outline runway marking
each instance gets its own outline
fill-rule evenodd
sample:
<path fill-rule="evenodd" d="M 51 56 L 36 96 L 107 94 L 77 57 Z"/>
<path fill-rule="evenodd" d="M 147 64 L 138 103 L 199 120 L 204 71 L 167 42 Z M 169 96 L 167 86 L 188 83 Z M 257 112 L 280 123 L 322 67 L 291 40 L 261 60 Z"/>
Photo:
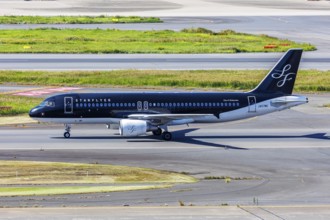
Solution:
<path fill-rule="evenodd" d="M 60 87 L 56 88 L 43 89 L 37 90 L 30 90 L 30 91 L 14 93 L 13 95 L 22 96 L 33 96 L 33 97 L 45 95 L 47 94 L 58 93 L 81 89 L 82 88 L 74 87 Z"/>

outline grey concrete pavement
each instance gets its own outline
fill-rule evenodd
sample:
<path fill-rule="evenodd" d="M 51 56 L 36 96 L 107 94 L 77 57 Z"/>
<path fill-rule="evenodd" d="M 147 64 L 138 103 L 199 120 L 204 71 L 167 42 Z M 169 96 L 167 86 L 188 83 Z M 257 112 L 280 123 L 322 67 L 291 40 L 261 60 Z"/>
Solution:
<path fill-rule="evenodd" d="M 97 219 L 101 220 L 105 219 L 110 220 L 129 220 L 127 219 L 143 220 L 147 219 L 154 220 L 166 219 L 181 220 L 192 219 L 190 220 L 221 219 L 244 220 L 260 219 L 275 220 L 282 219 L 299 220 L 322 219 L 330 219 L 330 210 L 328 206 L 319 206 L 277 207 L 265 207 L 261 206 L 239 207 L 220 207 L 147 207 L 133 208 L 129 207 L 119 208 L 110 207 L 104 208 L 77 208 L 73 209 L 67 208 L 56 208 L 50 209 L 46 208 L 20 209 L 0 209 L 0 219 L 9 219 L 14 220 L 21 219 L 22 215 L 26 219 L 33 219 L 37 220 L 42 219 L 50 219 L 55 220 L 59 219 L 63 220 L 74 219 Z"/>
<path fill-rule="evenodd" d="M 159 16 L 198 16 L 241 15 L 245 16 L 276 15 L 329 15 L 330 5 L 328 1 L 316 1 L 294 0 L 267 1 L 257 0 L 253 1 L 239 0 L 232 1 L 226 0 L 156 0 L 152 1 L 140 0 L 133 1 L 129 0 L 65 0 L 40 1 L 36 0 L 29 1 L 17 0 L 1 0 L 0 14 L 11 15 L 79 15 L 83 14 L 88 15 L 98 15 L 102 14 L 119 15 Z"/>
<path fill-rule="evenodd" d="M 54 71 L 67 70 L 105 70 L 128 69 L 147 69 L 170 70 L 183 70 L 188 69 L 192 70 L 199 69 L 270 69 L 284 53 L 273 53 L 265 54 L 249 53 L 247 54 L 204 54 L 200 55 L 194 54 L 186 54 L 182 55 L 170 54 L 161 55 L 139 54 L 93 55 L 59 54 L 55 55 L 43 54 L 0 54 L 0 69 L 7 70 L 50 70 Z M 326 54 L 304 53 L 301 62 L 300 69 L 309 69 L 330 70 L 330 55 Z"/>

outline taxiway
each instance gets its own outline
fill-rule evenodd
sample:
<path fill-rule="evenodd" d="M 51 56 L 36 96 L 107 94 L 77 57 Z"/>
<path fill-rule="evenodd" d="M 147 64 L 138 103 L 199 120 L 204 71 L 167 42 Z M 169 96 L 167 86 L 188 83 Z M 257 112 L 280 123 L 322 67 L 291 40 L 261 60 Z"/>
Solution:
<path fill-rule="evenodd" d="M 218 205 L 222 204 L 239 205 L 254 205 L 257 198 L 259 205 L 301 205 L 330 204 L 330 193 L 328 189 L 328 183 L 330 179 L 329 163 L 330 151 L 330 110 L 321 106 L 329 101 L 329 94 L 323 95 L 309 95 L 310 103 L 293 109 L 268 115 L 245 121 L 221 124 L 182 126 L 172 128 L 174 141 L 166 142 L 152 136 L 144 136 L 136 138 L 125 138 L 118 136 L 118 130 L 107 130 L 103 125 L 87 126 L 74 126 L 71 133 L 73 138 L 63 139 L 63 126 L 32 124 L 0 127 L 0 160 L 26 160 L 75 162 L 92 163 L 105 163 L 146 167 L 169 170 L 188 173 L 193 176 L 200 179 L 199 183 L 178 185 L 168 189 L 114 193 L 105 193 L 78 195 L 23 197 L 9 197 L 1 198 L 0 205 L 10 207 L 39 205 L 52 207 L 67 206 L 120 206 L 124 205 L 137 206 L 143 206 L 178 205 L 178 201 L 183 201 L 188 204 L 199 205 Z M 205 180 L 209 176 L 223 176 L 240 177 L 247 180 L 238 180 L 227 183 L 222 180 Z"/>

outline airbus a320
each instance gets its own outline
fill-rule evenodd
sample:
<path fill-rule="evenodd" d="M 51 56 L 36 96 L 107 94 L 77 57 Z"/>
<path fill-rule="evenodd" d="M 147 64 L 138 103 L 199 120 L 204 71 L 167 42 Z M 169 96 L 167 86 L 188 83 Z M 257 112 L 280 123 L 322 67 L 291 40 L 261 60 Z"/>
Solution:
<path fill-rule="evenodd" d="M 65 125 L 64 138 L 70 138 L 71 124 L 106 124 L 109 128 L 113 126 L 117 127 L 121 136 L 132 137 L 144 135 L 150 132 L 157 136 L 162 136 L 164 140 L 168 141 L 172 139 L 172 135 L 168 129 L 171 126 L 195 123 L 218 123 L 244 119 L 258 116 L 286 109 L 309 102 L 307 97 L 296 95 L 292 95 L 292 93 L 300 62 L 302 53 L 302 49 L 290 49 L 284 55 L 275 65 L 257 87 L 248 92 L 138 92 L 90 93 L 70 93 L 52 96 L 46 99 L 39 105 L 32 109 L 29 114 L 31 118 L 43 122 L 60 123 Z"/>

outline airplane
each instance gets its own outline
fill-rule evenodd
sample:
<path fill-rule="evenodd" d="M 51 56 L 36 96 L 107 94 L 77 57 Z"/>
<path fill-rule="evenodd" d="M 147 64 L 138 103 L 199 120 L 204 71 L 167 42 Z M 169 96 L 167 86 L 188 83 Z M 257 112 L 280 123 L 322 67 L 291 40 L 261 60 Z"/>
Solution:
<path fill-rule="evenodd" d="M 40 104 L 34 108 L 29 113 L 30 117 L 41 122 L 59 123 L 65 125 L 64 138 L 70 138 L 71 124 L 106 124 L 108 128 L 119 128 L 119 135 L 126 137 L 136 137 L 151 132 L 156 136 L 161 136 L 166 141 L 171 141 L 172 135 L 167 128 L 170 126 L 181 125 L 193 123 L 218 123 L 244 119 L 258 116 L 287 109 L 303 104 L 308 103 L 308 98 L 300 95 L 292 95 L 292 93 L 302 54 L 303 49 L 289 49 L 269 72 L 256 88 L 248 92 L 128 92 L 98 93 L 69 93 L 57 95 L 47 98 Z"/>

